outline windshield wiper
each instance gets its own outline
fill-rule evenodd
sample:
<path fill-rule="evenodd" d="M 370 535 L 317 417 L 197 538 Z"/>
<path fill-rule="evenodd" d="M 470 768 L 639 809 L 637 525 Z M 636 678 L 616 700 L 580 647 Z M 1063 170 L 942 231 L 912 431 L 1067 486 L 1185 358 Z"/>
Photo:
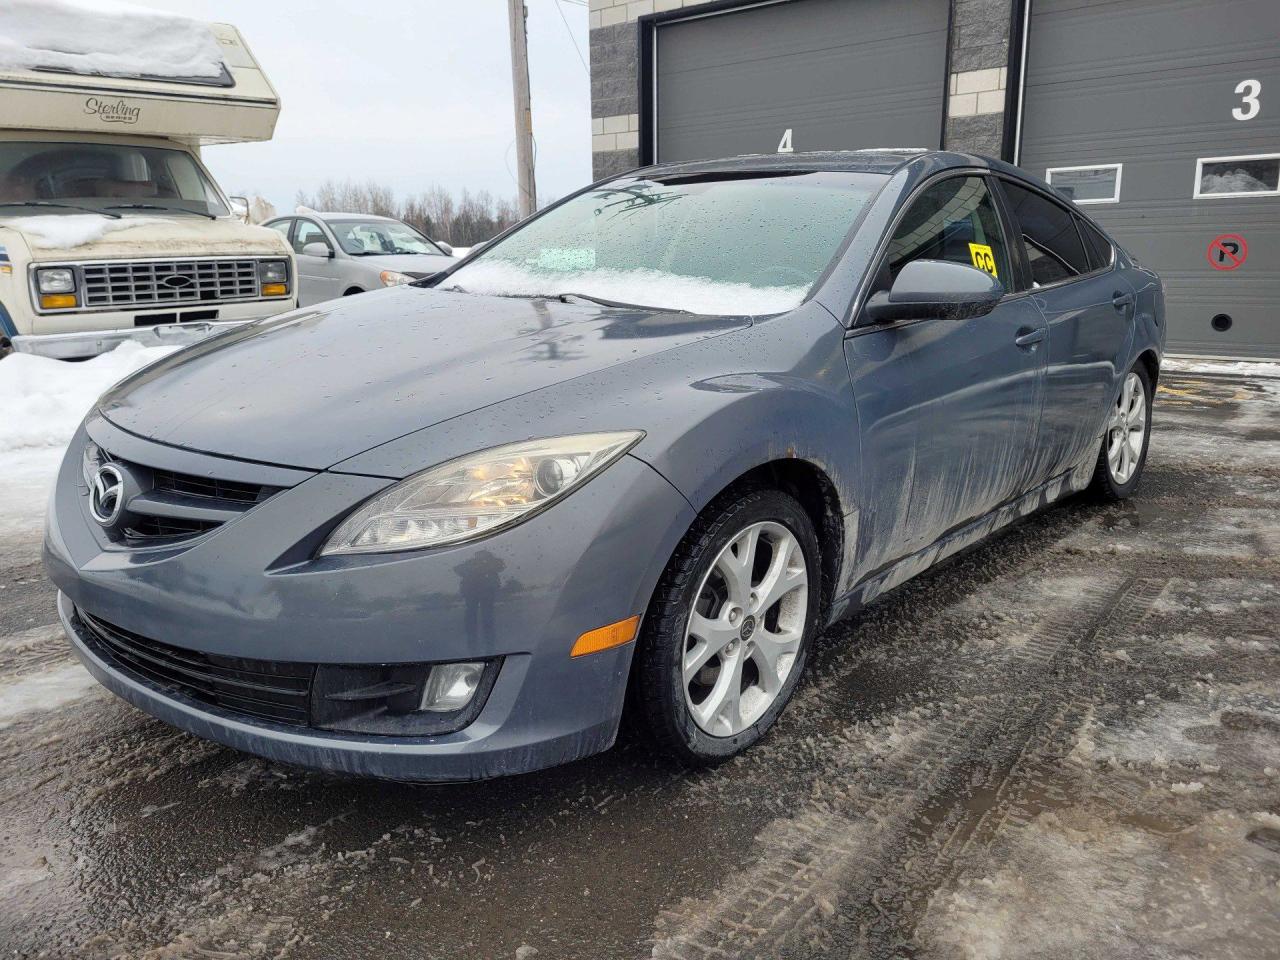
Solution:
<path fill-rule="evenodd" d="M 659 306 L 610 300 L 576 292 L 564 292 L 554 297 L 564 303 L 571 303 L 574 299 L 587 301 L 608 307 L 640 309 L 666 312 L 687 314 L 691 311 Z"/>
<path fill-rule="evenodd" d="M 143 203 L 129 203 L 125 204 L 110 205 L 107 209 L 140 209 L 174 211 L 193 214 L 194 215 L 205 217 L 212 220 L 217 220 L 216 216 L 210 213 L 192 210 L 174 206 Z"/>
<path fill-rule="evenodd" d="M 107 212 L 102 210 L 80 205 L 38 200 L 26 201 L 0 202 L 0 206 L 26 206 L 50 208 L 61 208 L 82 210 L 113 219 L 121 219 L 121 215 Z"/>

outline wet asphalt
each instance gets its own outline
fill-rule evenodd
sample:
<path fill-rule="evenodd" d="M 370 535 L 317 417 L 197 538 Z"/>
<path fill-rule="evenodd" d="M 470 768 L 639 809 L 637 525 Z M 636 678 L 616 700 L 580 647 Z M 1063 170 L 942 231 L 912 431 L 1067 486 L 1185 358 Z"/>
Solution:
<path fill-rule="evenodd" d="M 629 736 L 608 753 L 548 772 L 486 783 L 437 787 L 345 779 L 264 762 L 171 730 L 94 686 L 64 645 L 34 538 L 0 545 L 0 944 L 13 957 L 580 958 L 868 957 L 873 958 L 1280 958 L 1280 380 L 1169 373 L 1157 398 L 1151 454 L 1138 496 L 1121 506 L 1067 500 L 907 585 L 821 636 L 806 681 L 773 733 L 747 755 L 711 771 L 678 771 Z"/>

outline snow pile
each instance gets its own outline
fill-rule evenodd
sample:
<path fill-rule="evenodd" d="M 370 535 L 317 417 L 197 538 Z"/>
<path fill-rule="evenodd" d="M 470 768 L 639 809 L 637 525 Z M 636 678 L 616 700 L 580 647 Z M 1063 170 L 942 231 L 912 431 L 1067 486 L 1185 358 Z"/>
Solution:
<path fill-rule="evenodd" d="M 510 262 L 481 260 L 451 275 L 448 288 L 476 294 L 553 297 L 572 292 L 609 300 L 710 315 L 747 315 L 776 313 L 794 308 L 802 302 L 809 286 L 756 287 L 745 283 L 720 282 L 709 278 L 684 276 L 646 269 L 629 271 L 598 269 L 557 271 L 531 270 Z"/>
<path fill-rule="evenodd" d="M 67 443 L 81 421 L 102 393 L 125 376 L 176 349 L 172 347 L 143 347 L 133 342 L 125 342 L 112 351 L 84 362 L 76 363 L 17 353 L 0 360 L 0 408 L 5 414 L 0 420 L 0 454 L 31 447 L 61 447 Z M 8 473 L 6 462 L 0 459 L 0 473 Z"/>
<path fill-rule="evenodd" d="M 44 215 L 3 220 L 0 225 L 21 231 L 31 248 L 68 249 L 95 242 L 110 233 L 135 227 L 166 222 L 155 217 L 122 217 L 117 219 L 95 214 L 78 215 Z"/>
<path fill-rule="evenodd" d="M 1245 376 L 1263 376 L 1280 377 L 1280 362 L 1266 361 L 1230 361 L 1166 356 L 1162 363 L 1162 371 L 1171 371 L 1185 373 L 1218 374 L 1229 374 Z"/>
<path fill-rule="evenodd" d="M 40 68 L 69 71 L 79 74 L 105 74 L 211 78 L 221 76 L 223 60 L 219 46 L 207 24 L 188 18 L 112 0 L 5 0 L 0 5 L 0 69 L 26 70 Z"/>

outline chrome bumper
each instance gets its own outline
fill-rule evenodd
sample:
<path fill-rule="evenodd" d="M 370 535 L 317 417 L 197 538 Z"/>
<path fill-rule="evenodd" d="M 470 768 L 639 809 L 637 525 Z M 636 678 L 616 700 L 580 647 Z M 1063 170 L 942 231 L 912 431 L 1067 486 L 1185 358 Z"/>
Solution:
<path fill-rule="evenodd" d="M 259 318 L 251 318 L 244 320 L 222 321 L 204 321 L 157 325 L 130 329 L 37 335 L 19 335 L 12 338 L 12 344 L 15 351 L 57 359 L 74 359 L 87 358 L 109 351 L 125 341 L 133 341 L 145 346 L 188 346 L 219 332 L 239 326 Z"/>

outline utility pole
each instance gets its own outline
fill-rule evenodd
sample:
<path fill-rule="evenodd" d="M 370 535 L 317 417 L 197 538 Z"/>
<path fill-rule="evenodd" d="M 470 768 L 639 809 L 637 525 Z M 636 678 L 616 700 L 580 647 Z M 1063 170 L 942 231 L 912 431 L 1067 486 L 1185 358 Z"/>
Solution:
<path fill-rule="evenodd" d="M 537 206 L 535 177 L 526 26 L 527 11 L 523 0 L 509 0 L 509 26 L 513 85 L 519 194 L 518 199 L 520 217 L 525 218 L 535 212 Z"/>

